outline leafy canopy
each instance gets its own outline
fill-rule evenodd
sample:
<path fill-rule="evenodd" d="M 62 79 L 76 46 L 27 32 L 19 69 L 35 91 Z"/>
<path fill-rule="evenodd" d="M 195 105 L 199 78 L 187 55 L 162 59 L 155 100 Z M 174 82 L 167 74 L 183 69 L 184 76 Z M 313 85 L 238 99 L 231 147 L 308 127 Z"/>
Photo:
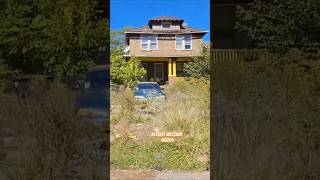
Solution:
<path fill-rule="evenodd" d="M 248 32 L 249 37 L 253 39 L 257 48 L 262 49 L 266 49 L 271 52 L 280 55 L 284 55 L 293 51 L 309 58 L 314 58 L 319 57 L 320 51 L 320 0 L 272 0 L 266 1 L 260 0 L 256 0 L 247 7 L 238 7 L 237 14 L 238 21 L 236 24 L 236 29 Z"/>
<path fill-rule="evenodd" d="M 110 44 L 111 50 L 111 63 L 110 74 L 111 82 L 114 84 L 120 85 L 124 85 L 128 87 L 132 87 L 138 83 L 142 78 L 145 75 L 146 71 L 141 65 L 140 61 L 137 58 L 133 57 L 128 58 L 130 59 L 125 59 L 123 55 L 124 55 L 125 42 L 123 33 L 127 29 L 128 29 L 126 26 L 124 29 L 111 31 L 111 40 Z"/>
<path fill-rule="evenodd" d="M 18 70 L 27 73 L 52 73 L 62 77 L 67 78 L 87 70 L 87 68 L 95 63 L 101 63 L 103 53 L 108 42 L 108 37 L 107 22 L 97 18 L 94 1 L 86 0 L 41 0 L 33 1 L 3 0 L 0 6 L 0 58 L 4 59 L 6 64 L 13 70 Z"/>

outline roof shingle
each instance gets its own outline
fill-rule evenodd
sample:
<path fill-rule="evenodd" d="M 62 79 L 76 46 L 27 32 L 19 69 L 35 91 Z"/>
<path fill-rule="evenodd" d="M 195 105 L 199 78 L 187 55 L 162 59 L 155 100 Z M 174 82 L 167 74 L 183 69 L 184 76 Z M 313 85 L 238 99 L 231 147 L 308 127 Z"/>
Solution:
<path fill-rule="evenodd" d="M 155 30 L 151 28 L 149 27 L 151 26 L 143 26 L 143 27 L 132 29 L 125 32 L 127 34 L 133 33 L 144 34 L 177 34 L 194 33 L 206 33 L 209 31 L 205 31 L 203 30 L 197 29 L 187 26 L 182 26 L 181 29 L 163 30 Z"/>
<path fill-rule="evenodd" d="M 197 29 L 187 26 L 186 27 L 183 23 L 184 20 L 176 17 L 170 16 L 160 16 L 150 19 L 148 25 L 137 28 L 132 29 L 125 32 L 127 34 L 182 34 L 197 33 L 204 34 L 208 32 L 203 30 Z M 181 28 L 179 29 L 152 29 L 152 25 L 150 24 L 157 21 L 175 21 L 179 22 Z"/>
<path fill-rule="evenodd" d="M 184 20 L 173 16 L 159 16 L 154 18 L 148 19 L 151 21 L 162 21 L 166 20 L 171 21 L 182 21 Z"/>

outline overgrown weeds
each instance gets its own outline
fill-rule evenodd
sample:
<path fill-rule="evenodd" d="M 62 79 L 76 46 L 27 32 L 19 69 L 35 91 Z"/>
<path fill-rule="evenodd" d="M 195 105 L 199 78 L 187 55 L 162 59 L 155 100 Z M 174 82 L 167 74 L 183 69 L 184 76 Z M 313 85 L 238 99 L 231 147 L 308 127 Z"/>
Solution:
<path fill-rule="evenodd" d="M 209 100 L 210 94 L 208 82 L 193 80 L 189 81 L 182 80 L 166 88 L 167 101 L 163 104 L 158 104 L 152 113 L 135 113 L 134 109 L 141 108 L 147 109 L 155 103 L 141 105 L 136 101 L 123 100 L 133 97 L 132 92 L 127 93 L 115 94 L 111 99 L 112 103 L 119 105 L 121 110 L 112 112 L 110 117 L 120 117 L 123 119 L 114 122 L 110 129 L 117 133 L 113 134 L 116 137 L 111 146 L 111 162 L 112 168 L 128 169 L 129 168 L 137 168 L 148 169 L 160 167 L 166 169 L 201 169 L 209 169 Z M 155 132 L 155 128 L 162 132 L 182 132 L 184 136 L 176 138 L 174 142 L 168 143 L 161 142 L 159 138 L 154 138 L 150 137 L 152 132 Z M 142 118 L 148 116 L 148 121 L 138 121 L 143 126 L 151 126 L 151 129 L 143 129 L 143 139 L 136 138 L 134 132 L 130 132 L 129 128 L 138 122 L 132 120 L 132 116 Z M 130 109 L 127 107 L 136 107 L 128 114 L 120 112 Z M 132 103 L 130 106 L 123 103 Z"/>
<path fill-rule="evenodd" d="M 319 179 L 320 175 L 319 163 L 320 157 L 319 144 L 320 134 L 319 113 L 320 93 L 319 89 L 320 79 L 319 69 L 320 65 L 318 61 L 284 61 L 280 63 L 267 61 L 260 59 L 253 62 L 245 62 L 241 61 L 232 63 L 228 61 L 220 62 L 214 62 L 214 97 L 212 97 L 213 107 L 213 119 L 215 123 L 214 130 L 216 140 L 213 144 L 215 148 L 215 175 L 217 179 L 243 179 L 247 180 L 256 179 Z"/>
<path fill-rule="evenodd" d="M 75 94 L 66 88 L 61 84 L 57 83 L 48 91 L 34 97 L 27 97 L 23 99 L 17 98 L 15 94 L 1 94 L 0 101 L 0 113 L 1 111 L 0 121 L 2 125 L 2 133 L 6 127 L 17 137 L 18 145 L 14 146 L 14 151 L 20 152 L 16 155 L 12 155 L 13 151 L 5 151 L 6 157 L 1 163 L 1 171 L 11 180 L 16 180 L 69 179 L 77 179 L 88 178 L 92 176 L 96 176 L 103 180 L 103 171 L 97 172 L 99 168 L 106 165 L 106 154 L 105 149 L 101 149 L 92 139 L 105 138 L 106 134 L 101 131 L 97 131 L 97 128 L 78 118 L 75 113 L 74 102 Z M 2 134 L 2 138 L 6 138 L 7 134 Z M 92 171 L 92 166 L 97 169 Z"/>

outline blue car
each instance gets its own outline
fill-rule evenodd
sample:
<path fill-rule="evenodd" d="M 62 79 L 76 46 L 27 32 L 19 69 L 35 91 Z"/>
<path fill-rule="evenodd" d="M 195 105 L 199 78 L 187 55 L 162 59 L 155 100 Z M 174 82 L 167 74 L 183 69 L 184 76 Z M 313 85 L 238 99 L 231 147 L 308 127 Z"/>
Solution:
<path fill-rule="evenodd" d="M 138 100 L 143 100 L 141 101 L 148 100 L 154 101 L 157 100 L 164 101 L 166 98 L 165 94 L 158 83 L 156 82 L 141 82 L 137 84 L 134 89 L 134 97 Z"/>
<path fill-rule="evenodd" d="M 110 82 L 109 79 L 109 65 L 100 65 L 92 68 L 88 70 L 85 77 L 85 81 L 82 89 L 76 101 L 77 113 L 80 117 L 86 118 L 95 123 L 104 123 L 108 121 L 109 117 L 110 100 L 109 95 Z"/>

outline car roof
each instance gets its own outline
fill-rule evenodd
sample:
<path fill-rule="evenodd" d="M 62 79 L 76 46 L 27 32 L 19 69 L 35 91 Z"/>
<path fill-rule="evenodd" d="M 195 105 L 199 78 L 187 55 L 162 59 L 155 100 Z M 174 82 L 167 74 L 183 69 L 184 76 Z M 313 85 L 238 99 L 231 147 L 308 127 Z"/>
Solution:
<path fill-rule="evenodd" d="M 156 82 L 139 82 L 138 85 L 141 84 L 155 84 L 160 85 Z"/>

